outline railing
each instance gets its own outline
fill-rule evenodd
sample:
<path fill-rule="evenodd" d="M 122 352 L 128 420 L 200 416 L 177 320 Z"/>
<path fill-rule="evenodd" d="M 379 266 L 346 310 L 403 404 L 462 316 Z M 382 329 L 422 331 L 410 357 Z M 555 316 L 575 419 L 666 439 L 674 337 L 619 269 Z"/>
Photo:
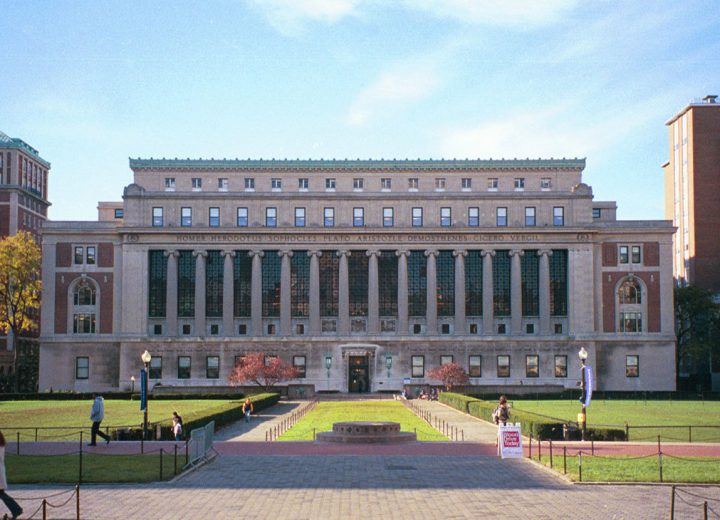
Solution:
<path fill-rule="evenodd" d="M 265 431 L 265 441 L 270 442 L 276 440 L 287 431 L 291 428 L 308 413 L 316 408 L 318 401 L 314 400 L 304 406 L 294 411 L 284 418 L 276 425 Z M 315 440 L 315 433 L 313 433 L 313 440 Z"/>
<path fill-rule="evenodd" d="M 423 408 L 411 401 L 405 400 L 401 402 L 415 414 L 452 441 L 464 441 L 465 439 L 464 430 L 450 423 L 450 422 L 433 415 L 430 411 Z"/>
<path fill-rule="evenodd" d="M 203 427 L 191 430 L 190 438 L 188 442 L 189 448 L 189 456 L 188 465 L 195 465 L 206 459 L 208 454 L 213 448 L 215 425 L 215 421 L 211 421 Z"/>
<path fill-rule="evenodd" d="M 79 436 L 79 432 L 89 430 L 91 426 L 59 426 L 37 427 L 7 427 L 3 429 L 6 437 L 14 435 L 17 442 L 32 442 L 66 440 L 76 440 Z M 101 428 L 108 435 L 114 439 L 121 440 L 122 435 L 127 431 L 133 429 L 142 430 L 143 424 L 135 424 L 133 425 L 108 425 Z M 160 423 L 148 423 L 148 431 L 157 430 Z M 140 441 L 140 436 L 136 439 Z"/>
<path fill-rule="evenodd" d="M 40 518 L 39 513 L 43 520 L 49 519 L 48 512 L 48 508 L 52 508 L 57 509 L 62 508 L 68 504 L 74 497 L 75 501 L 75 519 L 80 520 L 80 486 L 76 485 L 74 488 L 49 495 L 41 497 L 30 497 L 16 498 L 17 502 L 41 501 L 40 505 L 28 516 L 22 517 L 29 519 Z M 68 494 L 70 492 L 70 496 L 63 503 L 52 503 L 49 499 Z M 5 519 L 9 518 L 6 514 L 2 517 Z M 65 512 L 63 518 L 68 518 Z"/>
<path fill-rule="evenodd" d="M 630 425 L 625 423 L 626 440 L 631 441 L 654 440 L 657 436 L 656 430 L 670 430 L 679 434 L 676 436 L 672 435 L 662 434 L 663 440 L 668 440 L 682 442 L 716 442 L 720 441 L 720 425 L 661 425 L 639 426 Z M 652 430 L 649 435 L 637 437 L 636 433 L 631 440 L 631 430 Z M 717 432 L 717 435 L 707 435 L 708 431 L 712 433 Z M 686 431 L 687 435 L 683 435 Z"/>

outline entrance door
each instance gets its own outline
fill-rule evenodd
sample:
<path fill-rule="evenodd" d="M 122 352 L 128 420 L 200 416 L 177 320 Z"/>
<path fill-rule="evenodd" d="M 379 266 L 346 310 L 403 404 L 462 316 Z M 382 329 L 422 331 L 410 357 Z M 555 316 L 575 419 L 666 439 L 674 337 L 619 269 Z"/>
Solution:
<path fill-rule="evenodd" d="M 348 391 L 351 393 L 362 393 L 369 392 L 369 374 L 368 355 L 364 356 L 349 356 L 349 377 L 348 379 L 349 385 Z"/>

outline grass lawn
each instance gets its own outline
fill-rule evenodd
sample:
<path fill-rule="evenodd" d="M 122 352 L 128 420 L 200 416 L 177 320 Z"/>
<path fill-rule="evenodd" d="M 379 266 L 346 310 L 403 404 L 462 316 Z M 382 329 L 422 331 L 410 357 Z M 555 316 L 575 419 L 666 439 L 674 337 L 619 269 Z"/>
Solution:
<path fill-rule="evenodd" d="M 624 457 L 595 457 L 582 455 L 582 482 L 660 482 L 658 457 L 654 456 L 642 458 Z M 690 457 L 679 459 L 663 456 L 663 482 L 684 483 L 720 483 L 720 460 L 716 458 Z M 573 481 L 579 481 L 579 475 L 578 456 L 567 457 L 567 474 Z M 563 473 L 563 458 L 561 453 L 553 456 L 553 467 L 555 471 Z M 549 455 L 542 455 L 542 463 L 549 467 L 550 461 Z"/>
<path fill-rule="evenodd" d="M 720 442 L 720 402 L 654 400 L 598 400 L 592 401 L 587 410 L 588 426 L 605 426 L 624 428 L 626 422 L 631 426 L 647 426 L 652 425 L 663 426 L 712 425 L 718 428 L 692 428 L 692 442 Z M 511 402 L 512 408 L 570 421 L 576 421 L 581 407 L 577 400 L 515 400 Z M 664 441 L 688 442 L 689 432 L 687 428 L 667 428 L 659 430 L 651 429 L 630 429 L 630 441 L 655 440 L 659 434 Z"/>
<path fill-rule="evenodd" d="M 294 426 L 278 439 L 282 441 L 288 441 L 313 440 L 313 428 L 316 432 L 331 431 L 334 422 L 355 421 L 389 421 L 401 423 L 401 431 L 416 431 L 418 440 L 425 441 L 445 441 L 449 439 L 433 428 L 410 411 L 402 403 L 395 401 L 369 401 L 333 402 L 320 402 L 315 409 L 310 412 Z"/>
<path fill-rule="evenodd" d="M 23 427 L 62 427 L 59 429 L 38 431 L 38 441 L 65 441 L 78 439 L 80 429 L 88 437 L 91 424 L 89 417 L 92 404 L 92 400 L 82 401 L 69 401 L 0 401 L 0 412 L 2 430 L 8 442 L 16 440 L 16 432 L 21 431 L 21 441 L 35 441 L 35 430 L 16 430 Z M 236 403 L 240 407 L 243 400 L 149 400 L 149 419 L 150 423 L 169 419 L 173 411 L 177 411 L 185 421 L 197 416 L 207 415 L 229 403 Z M 135 426 L 142 424 L 143 416 L 138 400 L 105 400 L 105 419 L 102 424 L 102 428 L 110 427 Z"/>
<path fill-rule="evenodd" d="M 104 455 L 83 453 L 83 466 L 82 481 L 100 483 L 151 482 L 160 480 L 160 457 L 158 453 L 142 455 Z M 42 483 L 77 483 L 79 475 L 79 455 L 51 455 L 47 456 L 23 455 L 19 456 L 7 453 L 6 458 L 6 468 L 8 481 L 13 484 Z M 174 477 L 174 458 L 172 452 L 163 456 L 163 481 Z M 182 470 L 185 460 L 184 451 L 178 454 L 178 473 Z"/>

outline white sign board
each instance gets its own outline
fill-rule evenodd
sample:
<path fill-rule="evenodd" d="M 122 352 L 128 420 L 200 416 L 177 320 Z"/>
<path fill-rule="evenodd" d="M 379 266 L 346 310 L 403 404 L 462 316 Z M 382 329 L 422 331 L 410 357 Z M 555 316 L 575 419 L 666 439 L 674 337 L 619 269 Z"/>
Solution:
<path fill-rule="evenodd" d="M 498 447 L 501 458 L 523 458 L 522 436 L 519 422 L 515 425 L 499 426 L 498 433 Z"/>

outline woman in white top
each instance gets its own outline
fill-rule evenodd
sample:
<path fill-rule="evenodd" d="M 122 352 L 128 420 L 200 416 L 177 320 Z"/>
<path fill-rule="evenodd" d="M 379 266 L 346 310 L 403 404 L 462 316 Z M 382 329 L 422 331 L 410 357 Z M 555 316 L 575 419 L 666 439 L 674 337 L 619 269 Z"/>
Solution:
<path fill-rule="evenodd" d="M 0 430 L 0 500 L 2 500 L 9 510 L 12 515 L 11 518 L 16 519 L 23 511 L 16 501 L 5 492 L 7 488 L 7 483 L 4 460 L 6 443 L 5 438 Z"/>

